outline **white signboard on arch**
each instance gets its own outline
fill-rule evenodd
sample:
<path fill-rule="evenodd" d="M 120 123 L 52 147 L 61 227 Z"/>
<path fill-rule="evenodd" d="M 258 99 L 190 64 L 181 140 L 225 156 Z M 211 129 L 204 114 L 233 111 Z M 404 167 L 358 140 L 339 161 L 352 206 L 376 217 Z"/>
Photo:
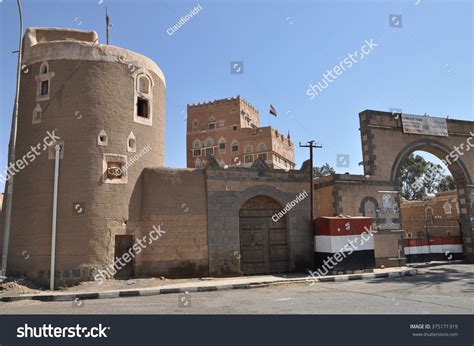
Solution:
<path fill-rule="evenodd" d="M 448 137 L 447 122 L 445 118 L 441 118 L 426 116 L 422 116 L 403 114 L 402 115 L 403 132 L 413 134 L 428 135 Z"/>

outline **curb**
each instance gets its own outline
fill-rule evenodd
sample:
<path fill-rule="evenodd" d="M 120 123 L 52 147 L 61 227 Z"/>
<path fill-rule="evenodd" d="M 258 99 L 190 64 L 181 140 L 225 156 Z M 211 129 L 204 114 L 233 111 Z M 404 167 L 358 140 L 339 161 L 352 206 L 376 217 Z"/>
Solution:
<path fill-rule="evenodd" d="M 1 302 L 12 302 L 25 300 L 29 300 L 45 302 L 54 302 L 75 301 L 101 299 L 106 299 L 126 297 L 149 296 L 171 294 L 183 294 L 187 293 L 223 291 L 241 289 L 248 289 L 266 287 L 283 284 L 308 283 L 312 285 L 316 282 L 336 282 L 360 280 L 387 279 L 408 276 L 413 276 L 418 275 L 418 271 L 415 267 L 410 269 L 402 270 L 395 272 L 381 273 L 351 274 L 332 276 L 328 276 L 317 278 L 309 276 L 304 279 L 289 279 L 264 282 L 255 282 L 239 284 L 225 284 L 213 286 L 209 286 L 172 288 L 146 288 L 139 290 L 135 289 L 129 290 L 71 294 L 27 295 L 7 296 L 0 299 Z"/>

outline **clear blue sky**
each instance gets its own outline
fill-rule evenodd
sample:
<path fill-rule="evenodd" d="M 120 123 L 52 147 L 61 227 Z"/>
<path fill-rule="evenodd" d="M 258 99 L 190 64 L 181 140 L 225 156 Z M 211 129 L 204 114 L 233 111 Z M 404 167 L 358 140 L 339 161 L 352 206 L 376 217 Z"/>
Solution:
<path fill-rule="evenodd" d="M 289 129 L 294 142 L 315 139 L 325 147 L 316 151 L 316 166 L 327 162 L 336 167 L 336 154 L 350 154 L 350 168 L 336 168 L 340 172 L 362 173 L 358 164 L 362 159 L 359 130 L 358 113 L 365 109 L 401 108 L 405 113 L 424 114 L 470 120 L 474 119 L 473 94 L 473 6 L 471 1 L 435 1 L 431 0 L 389 1 L 289 1 L 237 0 L 229 1 L 171 1 L 109 0 L 59 1 L 23 0 L 25 26 L 64 27 L 98 31 L 101 42 L 105 42 L 104 15 L 106 4 L 112 21 L 111 43 L 143 54 L 154 60 L 163 70 L 167 80 L 166 165 L 172 167 L 185 167 L 185 124 L 183 111 L 186 104 L 240 95 L 260 109 L 262 125 L 271 125 L 285 133 Z M 0 167 L 6 167 L 7 147 L 15 87 L 16 55 L 10 52 L 17 48 L 18 22 L 16 0 L 0 0 L 1 35 L 0 52 Z M 310 83 L 317 83 L 325 72 L 335 66 L 350 53 L 360 49 L 366 39 L 373 39 L 378 45 L 369 55 L 346 71 L 315 99 L 311 101 L 306 93 Z M 165 31 L 199 3 L 203 10 L 170 37 Z M 244 61 L 244 74 L 230 74 L 230 61 Z M 389 27 L 389 14 L 402 14 L 402 28 Z M 308 156 L 307 150 L 295 148 L 298 167 Z M 269 104 L 273 104 L 280 114 L 275 119 L 268 115 Z"/>

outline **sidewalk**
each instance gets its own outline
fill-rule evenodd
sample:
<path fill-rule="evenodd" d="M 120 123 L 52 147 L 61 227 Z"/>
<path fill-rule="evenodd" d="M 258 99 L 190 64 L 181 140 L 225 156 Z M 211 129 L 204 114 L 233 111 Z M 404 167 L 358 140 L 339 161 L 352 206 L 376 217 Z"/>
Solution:
<path fill-rule="evenodd" d="M 148 296 L 163 294 L 220 291 L 238 289 L 248 289 L 282 284 L 301 283 L 313 284 L 317 281 L 322 282 L 333 282 L 355 280 L 368 280 L 384 278 L 391 278 L 418 275 L 417 269 L 405 267 L 395 267 L 397 268 L 375 269 L 373 273 L 353 274 L 332 276 L 328 276 L 318 279 L 314 279 L 307 274 L 268 275 L 225 278 L 209 278 L 204 281 L 193 281 L 174 284 L 133 289 L 100 291 L 100 285 L 95 292 L 76 292 L 72 293 L 64 292 L 47 292 L 36 294 L 32 294 L 5 296 L 1 298 L 1 302 L 10 302 L 24 300 L 33 300 L 46 302 L 57 301 L 74 301 L 94 299 L 106 299 L 123 297 Z"/>

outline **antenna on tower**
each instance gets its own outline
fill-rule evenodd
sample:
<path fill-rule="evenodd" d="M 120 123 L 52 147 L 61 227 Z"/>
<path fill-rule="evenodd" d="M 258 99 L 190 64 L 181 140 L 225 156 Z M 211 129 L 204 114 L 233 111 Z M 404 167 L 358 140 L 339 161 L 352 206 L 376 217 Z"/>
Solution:
<path fill-rule="evenodd" d="M 109 30 L 112 25 L 110 23 L 110 19 L 108 15 L 107 8 L 106 6 L 106 19 L 105 17 L 106 21 L 106 44 L 109 45 Z"/>

